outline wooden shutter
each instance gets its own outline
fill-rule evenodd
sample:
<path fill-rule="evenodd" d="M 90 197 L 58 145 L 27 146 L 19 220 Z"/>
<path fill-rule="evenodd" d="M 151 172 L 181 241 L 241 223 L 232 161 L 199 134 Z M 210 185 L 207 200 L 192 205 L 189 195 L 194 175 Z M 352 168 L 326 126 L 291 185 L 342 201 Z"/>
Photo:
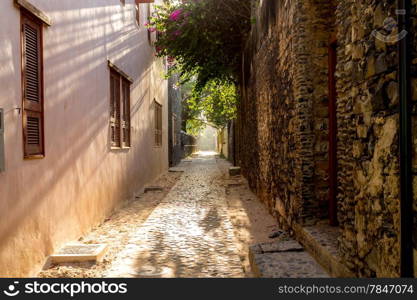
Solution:
<path fill-rule="evenodd" d="M 136 3 L 135 6 L 135 16 L 136 22 L 139 27 L 141 26 L 140 21 L 140 7 L 138 3 Z"/>
<path fill-rule="evenodd" d="M 121 147 L 121 122 L 120 99 L 120 75 L 112 71 L 110 73 L 110 119 L 111 141 L 111 147 Z"/>
<path fill-rule="evenodd" d="M 130 127 L 130 84 L 127 80 L 123 78 L 122 81 L 122 94 L 123 104 L 122 125 L 123 143 L 123 147 L 130 147 L 131 143 L 130 138 L 131 140 Z"/>
<path fill-rule="evenodd" d="M 155 145 L 157 146 L 161 146 L 162 144 L 162 106 L 158 102 L 154 101 L 154 108 L 155 116 L 154 114 L 155 126 Z"/>
<path fill-rule="evenodd" d="M 35 156 L 44 154 L 43 128 L 43 91 L 42 58 L 42 25 L 34 21 L 22 13 L 22 66 L 23 98 L 23 125 L 24 147 L 24 153 L 25 157 Z"/>

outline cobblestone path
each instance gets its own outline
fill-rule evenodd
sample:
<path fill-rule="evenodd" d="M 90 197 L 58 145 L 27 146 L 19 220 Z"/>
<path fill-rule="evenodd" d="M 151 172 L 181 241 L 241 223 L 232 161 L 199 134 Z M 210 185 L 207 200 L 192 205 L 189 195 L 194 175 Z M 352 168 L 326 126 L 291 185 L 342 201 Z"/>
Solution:
<path fill-rule="evenodd" d="M 184 173 L 179 181 L 140 227 L 133 234 L 127 246 L 119 254 L 106 273 L 106 277 L 245 277 L 238 254 L 232 224 L 229 218 L 224 187 L 219 180 L 220 172 L 213 156 L 201 156 L 192 160 L 192 162 L 183 162 L 180 167 L 184 167 Z"/>

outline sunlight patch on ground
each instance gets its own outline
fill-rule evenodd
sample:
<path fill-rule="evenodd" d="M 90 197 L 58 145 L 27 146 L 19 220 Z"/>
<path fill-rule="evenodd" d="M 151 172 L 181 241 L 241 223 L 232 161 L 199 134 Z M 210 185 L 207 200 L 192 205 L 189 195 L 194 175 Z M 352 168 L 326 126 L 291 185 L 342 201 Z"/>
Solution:
<path fill-rule="evenodd" d="M 195 153 L 196 155 L 203 156 L 203 157 L 206 156 L 211 156 L 218 155 L 218 153 L 214 151 L 199 151 Z"/>

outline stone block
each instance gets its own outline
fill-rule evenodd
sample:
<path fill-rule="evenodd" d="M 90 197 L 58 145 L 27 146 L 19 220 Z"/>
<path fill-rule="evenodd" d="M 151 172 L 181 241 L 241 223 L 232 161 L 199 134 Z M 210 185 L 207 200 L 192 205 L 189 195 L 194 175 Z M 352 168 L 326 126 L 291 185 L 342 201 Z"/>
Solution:
<path fill-rule="evenodd" d="M 229 175 L 232 176 L 236 176 L 241 175 L 241 168 L 239 167 L 230 167 L 229 170 Z"/>
<path fill-rule="evenodd" d="M 57 253 L 50 256 L 50 263 L 67 263 L 92 262 L 96 262 L 100 261 L 103 257 L 107 250 L 107 246 L 104 244 L 70 244 L 60 249 Z"/>
<path fill-rule="evenodd" d="M 329 276 L 317 262 L 305 251 L 296 252 L 292 251 L 269 253 L 257 253 L 251 250 L 254 248 L 250 248 L 249 255 L 252 270 L 256 277 L 265 278 L 328 278 Z"/>
<path fill-rule="evenodd" d="M 144 193 L 158 191 L 162 192 L 163 191 L 163 187 L 157 186 L 149 186 L 144 188 Z"/>

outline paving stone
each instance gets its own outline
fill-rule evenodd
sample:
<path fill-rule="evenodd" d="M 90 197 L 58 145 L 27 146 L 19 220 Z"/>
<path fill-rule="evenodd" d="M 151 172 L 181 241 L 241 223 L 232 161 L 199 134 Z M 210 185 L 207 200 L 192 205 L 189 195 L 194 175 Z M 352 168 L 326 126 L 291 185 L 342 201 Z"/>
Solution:
<path fill-rule="evenodd" d="M 146 221 L 134 232 L 129 242 L 129 246 L 121 251 L 105 275 L 107 277 L 246 277 L 239 257 L 233 230 L 233 226 L 229 218 L 224 186 L 220 180 L 221 174 L 213 157 L 202 157 L 194 160 L 188 164 L 182 177 L 150 215 Z"/>

